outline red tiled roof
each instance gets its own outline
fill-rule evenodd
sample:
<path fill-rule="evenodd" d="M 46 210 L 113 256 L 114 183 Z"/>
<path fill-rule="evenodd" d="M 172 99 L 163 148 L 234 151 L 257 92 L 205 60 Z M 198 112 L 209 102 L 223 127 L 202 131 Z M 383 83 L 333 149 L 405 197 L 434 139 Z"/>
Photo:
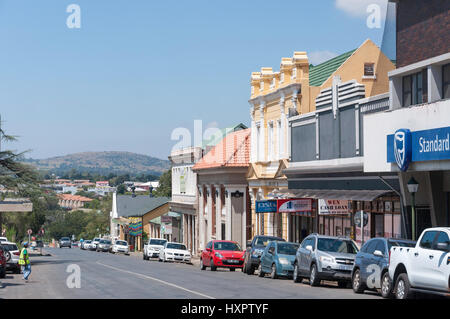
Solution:
<path fill-rule="evenodd" d="M 198 162 L 193 168 L 194 170 L 203 169 L 225 167 L 249 167 L 250 149 L 250 138 L 251 128 L 230 133 Z"/>
<path fill-rule="evenodd" d="M 65 194 L 61 194 L 57 196 L 62 200 L 70 200 L 75 201 L 88 202 L 92 201 L 92 199 L 85 197 L 77 195 Z"/>

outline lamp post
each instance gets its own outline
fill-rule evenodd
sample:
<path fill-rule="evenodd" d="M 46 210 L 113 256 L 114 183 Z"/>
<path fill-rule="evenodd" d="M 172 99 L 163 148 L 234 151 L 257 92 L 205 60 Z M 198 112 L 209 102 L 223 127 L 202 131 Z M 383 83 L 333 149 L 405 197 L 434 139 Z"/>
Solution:
<path fill-rule="evenodd" d="M 417 181 L 412 177 L 407 184 L 408 190 L 411 194 L 412 198 L 412 214 L 411 218 L 412 228 L 412 240 L 416 240 L 416 235 L 415 210 L 415 195 L 418 190 L 419 185 Z"/>

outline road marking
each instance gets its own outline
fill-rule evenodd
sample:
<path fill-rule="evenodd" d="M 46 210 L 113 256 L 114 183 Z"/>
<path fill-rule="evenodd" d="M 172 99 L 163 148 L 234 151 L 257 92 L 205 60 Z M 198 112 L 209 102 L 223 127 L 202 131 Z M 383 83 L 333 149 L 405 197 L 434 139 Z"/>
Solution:
<path fill-rule="evenodd" d="M 118 271 L 138 276 L 158 282 L 178 289 L 186 291 L 190 293 L 194 294 L 210 299 L 216 299 L 216 298 L 197 292 L 177 285 L 172 283 L 168 282 L 152 277 L 138 273 L 133 272 L 125 270 L 108 265 L 101 263 L 97 261 L 96 263 L 105 267 Z"/>

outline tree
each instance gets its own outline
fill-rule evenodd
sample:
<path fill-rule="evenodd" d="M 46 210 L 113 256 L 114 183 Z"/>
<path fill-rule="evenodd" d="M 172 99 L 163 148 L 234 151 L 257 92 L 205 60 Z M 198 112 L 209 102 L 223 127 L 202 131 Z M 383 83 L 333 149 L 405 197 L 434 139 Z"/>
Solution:
<path fill-rule="evenodd" d="M 172 188 L 171 190 L 172 182 L 172 173 L 171 175 L 172 170 L 170 168 L 169 170 L 162 174 L 159 180 L 159 186 L 153 193 L 154 196 L 159 197 L 171 197 L 172 193 Z"/>
<path fill-rule="evenodd" d="M 124 184 L 120 184 L 117 188 L 117 193 L 120 194 L 125 194 L 125 193 L 127 190 L 126 186 Z"/>

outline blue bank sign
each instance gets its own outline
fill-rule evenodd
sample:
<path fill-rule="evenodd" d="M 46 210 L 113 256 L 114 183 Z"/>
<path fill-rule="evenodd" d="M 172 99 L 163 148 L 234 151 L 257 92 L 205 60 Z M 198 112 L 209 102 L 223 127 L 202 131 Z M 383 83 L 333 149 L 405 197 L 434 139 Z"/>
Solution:
<path fill-rule="evenodd" d="M 402 171 L 406 171 L 410 162 L 430 161 L 441 160 L 450 160 L 450 127 L 412 132 L 406 129 L 400 129 L 394 134 L 387 136 L 387 162 L 396 163 Z"/>
<path fill-rule="evenodd" d="M 275 200 L 262 200 L 260 201 L 256 201 L 256 213 L 268 213 L 277 212 L 277 201 Z"/>

